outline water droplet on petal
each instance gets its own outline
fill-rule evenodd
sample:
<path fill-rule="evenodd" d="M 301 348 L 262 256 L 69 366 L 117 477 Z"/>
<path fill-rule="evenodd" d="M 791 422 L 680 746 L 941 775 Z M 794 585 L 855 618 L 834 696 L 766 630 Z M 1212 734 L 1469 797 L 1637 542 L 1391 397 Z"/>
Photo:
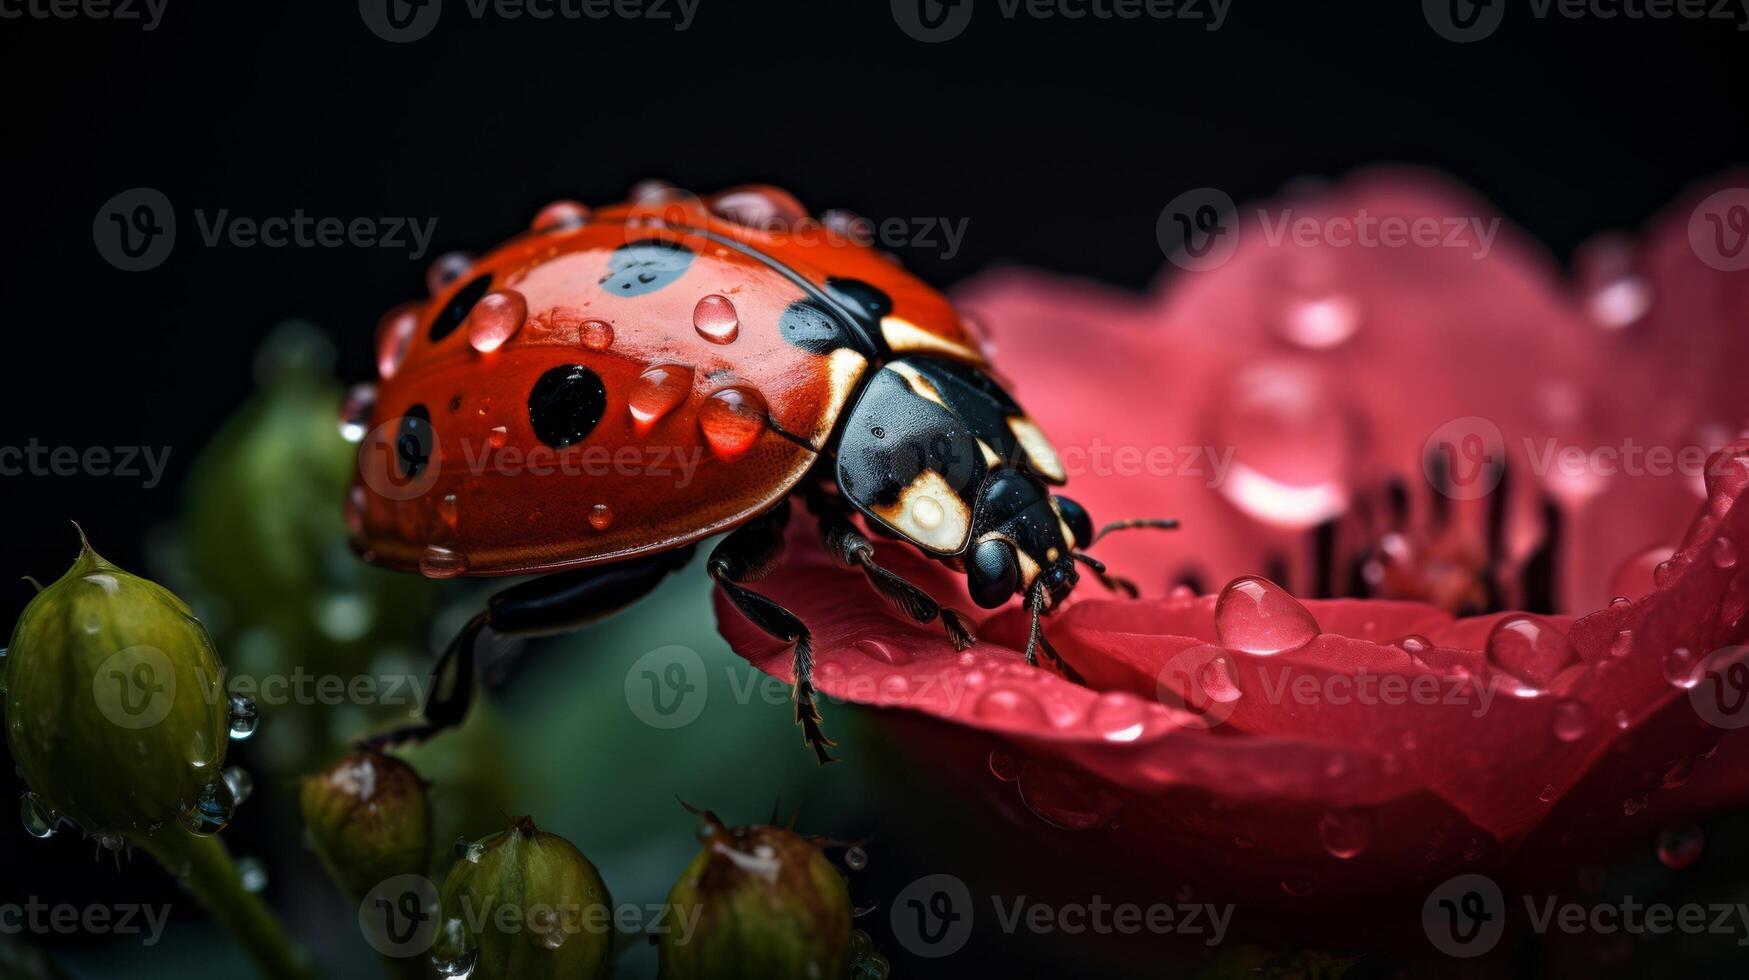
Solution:
<path fill-rule="evenodd" d="M 1022 762 L 1014 753 L 999 749 L 991 752 L 988 761 L 989 769 L 997 779 L 1006 782 L 1013 782 L 1019 778 Z"/>
<path fill-rule="evenodd" d="M 698 333 L 707 340 L 719 344 L 728 344 L 737 339 L 739 324 L 737 311 L 730 300 L 718 294 L 710 294 L 700 299 L 694 308 L 693 323 Z"/>
<path fill-rule="evenodd" d="M 860 871 L 867 867 L 869 859 L 866 851 L 861 846 L 852 846 L 845 851 L 844 858 L 846 867 L 853 871 Z"/>
<path fill-rule="evenodd" d="M 1620 275 L 1597 286 L 1590 294 L 1587 307 L 1593 319 L 1606 328 L 1618 330 L 1636 323 L 1650 308 L 1652 300 L 1651 289 L 1645 280 L 1635 275 Z"/>
<path fill-rule="evenodd" d="M 1538 800 L 1543 803 L 1552 803 L 1558 796 L 1558 789 L 1552 784 L 1546 784 L 1539 794 Z"/>
<path fill-rule="evenodd" d="M 425 577 L 433 579 L 445 579 L 457 577 L 465 573 L 467 569 L 466 559 L 460 551 L 432 543 L 427 547 L 421 556 L 419 564 L 420 571 Z"/>
<path fill-rule="evenodd" d="M 1673 550 L 1665 545 L 1646 549 L 1627 561 L 1614 573 L 1610 590 L 1613 594 L 1635 599 L 1650 593 L 1657 585 L 1655 578 L 1657 568 L 1671 557 Z"/>
<path fill-rule="evenodd" d="M 605 321 L 598 319 L 587 319 L 582 322 L 579 328 L 579 339 L 583 347 L 593 350 L 605 350 L 611 347 L 615 338 L 613 327 Z"/>
<path fill-rule="evenodd" d="M 228 785 L 223 779 L 216 779 L 204 787 L 194 806 L 179 817 L 183 826 L 195 835 L 206 836 L 218 833 L 230 823 L 235 811 L 235 804 Z"/>
<path fill-rule="evenodd" d="M 1736 547 L 1732 541 L 1725 537 L 1716 537 L 1711 546 L 1711 557 L 1714 565 L 1722 569 L 1729 569 L 1735 567 L 1739 561 Z"/>
<path fill-rule="evenodd" d="M 977 717 L 1003 725 L 1024 728 L 1034 728 L 1046 721 L 1043 709 L 1035 698 L 1028 692 L 1013 688 L 999 687 L 985 691 L 974 707 L 974 713 Z"/>
<path fill-rule="evenodd" d="M 692 390 L 693 368 L 679 365 L 657 365 L 645 370 L 636 381 L 628 398 L 628 406 L 633 419 L 634 429 L 641 435 L 648 434 L 655 424 L 687 399 Z"/>
<path fill-rule="evenodd" d="M 1662 662 L 1663 675 L 1667 681 L 1674 686 L 1685 690 L 1694 688 L 1700 679 L 1701 669 L 1701 662 L 1688 647 L 1677 647 L 1670 650 L 1665 656 Z"/>
<path fill-rule="evenodd" d="M 589 220 L 590 210 L 586 205 L 573 200 L 561 199 L 552 202 L 543 207 L 532 219 L 530 227 L 533 232 L 540 233 L 582 226 Z"/>
<path fill-rule="evenodd" d="M 612 525 L 614 517 L 612 509 L 607 504 L 594 504 L 588 514 L 588 520 L 591 526 L 598 531 L 604 531 Z"/>
<path fill-rule="evenodd" d="M 341 408 L 339 426 L 340 433 L 347 442 L 355 444 L 360 443 L 368 430 L 369 423 L 375 407 L 377 392 L 375 385 L 366 383 L 352 386 L 348 391 Z"/>
<path fill-rule="evenodd" d="M 252 856 L 244 856 L 237 859 L 236 868 L 240 884 L 245 891 L 258 894 L 265 890 L 268 884 L 268 875 L 265 867 L 259 859 Z"/>
<path fill-rule="evenodd" d="M 1398 646 L 1418 662 L 1420 657 L 1433 648 L 1433 644 L 1427 637 L 1417 634 L 1410 634 L 1398 641 Z"/>
<path fill-rule="evenodd" d="M 417 330 L 420 304 L 408 303 L 397 306 L 386 313 L 378 323 L 375 341 L 378 373 L 382 379 L 387 380 L 395 376 L 404 359 L 411 341 Z"/>
<path fill-rule="evenodd" d="M 439 255 L 427 269 L 426 282 L 429 294 L 434 297 L 467 274 L 473 267 L 474 257 L 465 252 L 455 251 Z"/>
<path fill-rule="evenodd" d="M 1657 855 L 1660 862 L 1675 871 L 1690 867 L 1699 857 L 1704 847 L 1704 834 L 1700 827 L 1692 822 L 1686 822 L 1661 830 L 1657 840 Z"/>
<path fill-rule="evenodd" d="M 1361 318 L 1358 303 L 1343 294 L 1331 294 L 1322 297 L 1294 300 L 1288 304 L 1280 323 L 1282 335 L 1292 343 L 1309 350 L 1325 350 L 1337 347 L 1348 341 L 1358 330 Z"/>
<path fill-rule="evenodd" d="M 1617 596 L 1612 598 L 1609 604 L 1609 608 L 1616 609 L 1625 608 L 1632 605 L 1632 600 L 1624 596 Z"/>
<path fill-rule="evenodd" d="M 253 699 L 243 695 L 231 695 L 228 704 L 228 722 L 230 738 L 239 741 L 247 740 L 256 733 L 259 723 L 259 719 L 256 705 Z"/>
<path fill-rule="evenodd" d="M 1120 802 L 1114 795 L 1070 772 L 1029 761 L 1024 764 L 1017 783 L 1022 801 L 1037 816 L 1051 826 L 1067 830 L 1089 830 L 1106 825 L 1116 815 Z"/>
<path fill-rule="evenodd" d="M 1576 741 L 1584 736 L 1588 730 L 1590 721 L 1590 708 L 1584 703 L 1574 699 L 1564 699 L 1556 704 L 1553 710 L 1553 732 L 1560 741 L 1569 742 Z"/>
<path fill-rule="evenodd" d="M 1516 615 L 1500 620 L 1492 629 L 1486 643 L 1486 654 L 1490 663 L 1521 683 L 1511 692 L 1520 697 L 1531 697 L 1540 694 L 1575 656 L 1564 635 L 1553 625 L 1535 616 Z"/>
<path fill-rule="evenodd" d="M 478 352 L 489 353 L 498 349 L 521 329 L 528 316 L 527 300 L 519 291 L 511 289 L 498 289 L 485 293 L 467 316 L 468 335 L 471 346 Z"/>
<path fill-rule="evenodd" d="M 725 388 L 713 393 L 699 410 L 699 425 L 712 452 L 720 458 L 733 459 L 751 449 L 766 428 L 766 405 L 758 393 L 746 388 Z"/>
<path fill-rule="evenodd" d="M 239 805 L 244 802 L 253 794 L 253 780 L 249 773 L 239 766 L 232 766 L 224 769 L 221 774 L 230 789 L 233 800 Z"/>
<path fill-rule="evenodd" d="M 1317 637 L 1320 628 L 1309 611 L 1282 587 L 1260 576 L 1242 576 L 1227 584 L 1216 601 L 1215 626 L 1221 645 L 1231 650 L 1258 655 L 1272 655 L 1301 648 Z"/>
<path fill-rule="evenodd" d="M 1211 445 L 1240 447 L 1219 489 L 1235 506 L 1260 521 L 1295 529 L 1311 527 L 1347 510 L 1351 492 L 1351 472 L 1357 455 L 1355 430 L 1350 416 L 1327 392 L 1322 381 L 1308 368 L 1263 363 L 1240 372 L 1210 404 Z"/>
<path fill-rule="evenodd" d="M 1633 631 L 1629 629 L 1624 629 L 1617 632 L 1610 645 L 1609 652 L 1611 656 L 1618 658 L 1626 657 L 1632 652 L 1634 637 Z"/>
<path fill-rule="evenodd" d="M 1327 852 L 1338 859 L 1350 859 L 1363 852 L 1369 844 L 1373 831 L 1373 818 L 1369 812 L 1360 810 L 1337 810 L 1326 812 L 1320 820 L 1318 828 L 1320 840 Z"/>
<path fill-rule="evenodd" d="M 1144 705 L 1140 698 L 1123 691 L 1112 691 L 1100 695 L 1088 709 L 1087 724 L 1107 741 L 1116 742 L 1134 742 L 1144 733 L 1146 715 Z"/>
<path fill-rule="evenodd" d="M 1614 719 L 1617 728 L 1621 730 L 1625 730 L 1631 727 L 1631 715 L 1624 709 L 1619 709 L 1615 712 Z"/>
<path fill-rule="evenodd" d="M 40 796 L 32 791 L 22 795 L 20 809 L 21 821 L 26 832 L 37 839 L 46 839 L 54 835 L 58 821 L 52 810 Z"/>

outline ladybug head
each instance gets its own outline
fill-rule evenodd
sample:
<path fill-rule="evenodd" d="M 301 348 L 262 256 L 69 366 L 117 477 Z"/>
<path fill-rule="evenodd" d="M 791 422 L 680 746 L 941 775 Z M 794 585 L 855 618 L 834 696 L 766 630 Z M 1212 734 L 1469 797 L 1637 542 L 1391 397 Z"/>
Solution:
<path fill-rule="evenodd" d="M 1006 467 L 991 473 L 982 487 L 974 520 L 974 543 L 965 559 L 969 593 L 980 606 L 995 609 L 1015 594 L 1030 597 L 1035 589 L 1042 593 L 1045 608 L 1053 607 L 1068 596 L 1080 579 L 1075 564 L 1074 522 L 1065 520 L 1044 484 L 1031 474 Z"/>

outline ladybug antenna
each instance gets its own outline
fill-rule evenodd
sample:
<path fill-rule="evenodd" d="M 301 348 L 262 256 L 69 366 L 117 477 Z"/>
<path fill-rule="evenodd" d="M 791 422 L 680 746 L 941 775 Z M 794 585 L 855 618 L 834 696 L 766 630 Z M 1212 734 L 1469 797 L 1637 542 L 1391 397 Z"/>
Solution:
<path fill-rule="evenodd" d="M 1179 523 L 1177 519 L 1154 519 L 1144 518 L 1117 521 L 1103 526 L 1095 535 L 1092 543 L 1096 543 L 1107 535 L 1114 532 L 1133 529 L 1175 530 L 1179 528 Z"/>
<path fill-rule="evenodd" d="M 1134 582 L 1122 577 L 1108 574 L 1106 564 L 1082 551 L 1072 551 L 1072 558 L 1085 564 L 1101 584 L 1109 591 L 1122 593 L 1127 597 L 1133 599 L 1139 597 L 1139 590 Z"/>

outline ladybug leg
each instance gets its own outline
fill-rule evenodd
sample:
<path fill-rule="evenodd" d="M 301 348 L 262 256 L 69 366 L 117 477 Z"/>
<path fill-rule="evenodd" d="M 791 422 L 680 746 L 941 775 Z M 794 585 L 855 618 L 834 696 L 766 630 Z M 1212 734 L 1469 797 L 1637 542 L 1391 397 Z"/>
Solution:
<path fill-rule="evenodd" d="M 783 530 L 790 514 L 787 500 L 774 509 L 734 530 L 712 551 L 707 568 L 716 583 L 749 621 L 772 637 L 794 645 L 792 697 L 795 705 L 795 722 L 802 727 L 805 741 L 822 764 L 834 761 L 826 749 L 836 744 L 824 734 L 812 679 L 813 657 L 811 633 L 798 617 L 769 598 L 744 586 L 763 577 L 780 557 L 783 547 Z"/>
<path fill-rule="evenodd" d="M 929 624 L 939 617 L 956 650 L 964 650 L 975 642 L 975 637 L 954 611 L 941 605 L 926 592 L 874 561 L 874 547 L 871 541 L 859 531 L 840 508 L 834 508 L 829 500 L 814 499 L 810 506 L 818 515 L 822 543 L 828 553 L 847 566 L 861 569 L 872 587 L 890 603 L 920 624 Z"/>
<path fill-rule="evenodd" d="M 653 589 L 668 573 L 687 564 L 695 549 L 687 547 L 616 563 L 551 574 L 503 590 L 489 598 L 486 610 L 473 617 L 455 636 L 433 669 L 431 691 L 420 721 L 363 739 L 360 745 L 380 749 L 410 742 L 424 742 L 441 731 L 459 726 L 465 719 L 475 689 L 475 646 L 486 628 L 505 636 L 531 637 L 573 631 L 636 601 Z"/>

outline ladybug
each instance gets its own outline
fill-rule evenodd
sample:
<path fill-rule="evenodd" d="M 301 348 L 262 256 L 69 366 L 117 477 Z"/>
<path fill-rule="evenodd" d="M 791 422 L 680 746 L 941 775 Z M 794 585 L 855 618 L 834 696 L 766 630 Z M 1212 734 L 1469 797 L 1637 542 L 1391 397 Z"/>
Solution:
<path fill-rule="evenodd" d="M 752 587 L 780 556 L 792 496 L 816 514 L 824 547 L 916 622 L 939 622 L 958 649 L 975 641 L 961 617 L 877 561 L 871 534 L 904 542 L 964 573 L 972 601 L 993 609 L 1019 594 L 1033 616 L 1026 660 L 1036 665 L 1040 615 L 1058 606 L 1078 583 L 1078 561 L 1112 588 L 1129 588 L 1082 550 L 1097 538 L 1085 508 L 1050 491 L 1066 481 L 1062 463 L 1043 432 L 994 379 L 975 336 L 945 297 L 843 230 L 842 218 L 813 219 L 791 195 L 766 185 L 737 188 L 700 199 L 663 183 L 645 183 L 626 202 L 594 211 L 566 200 L 544 208 L 529 230 L 476 260 L 450 255 L 433 264 L 430 300 L 392 309 L 377 329 L 379 385 L 358 404 L 348 428 L 364 435 L 347 514 L 356 547 L 368 561 L 437 577 L 543 575 L 495 594 L 446 649 L 421 722 L 371 739 L 376 745 L 423 738 L 461 722 L 472 694 L 474 644 L 484 630 L 525 636 L 570 630 L 635 601 L 688 560 L 697 541 L 724 533 L 705 566 L 717 585 L 752 623 L 793 647 L 795 719 L 821 762 L 830 760 L 813 689 L 811 635 L 802 620 Z M 1172 521 L 1133 521 L 1114 526 L 1174 527 Z"/>

